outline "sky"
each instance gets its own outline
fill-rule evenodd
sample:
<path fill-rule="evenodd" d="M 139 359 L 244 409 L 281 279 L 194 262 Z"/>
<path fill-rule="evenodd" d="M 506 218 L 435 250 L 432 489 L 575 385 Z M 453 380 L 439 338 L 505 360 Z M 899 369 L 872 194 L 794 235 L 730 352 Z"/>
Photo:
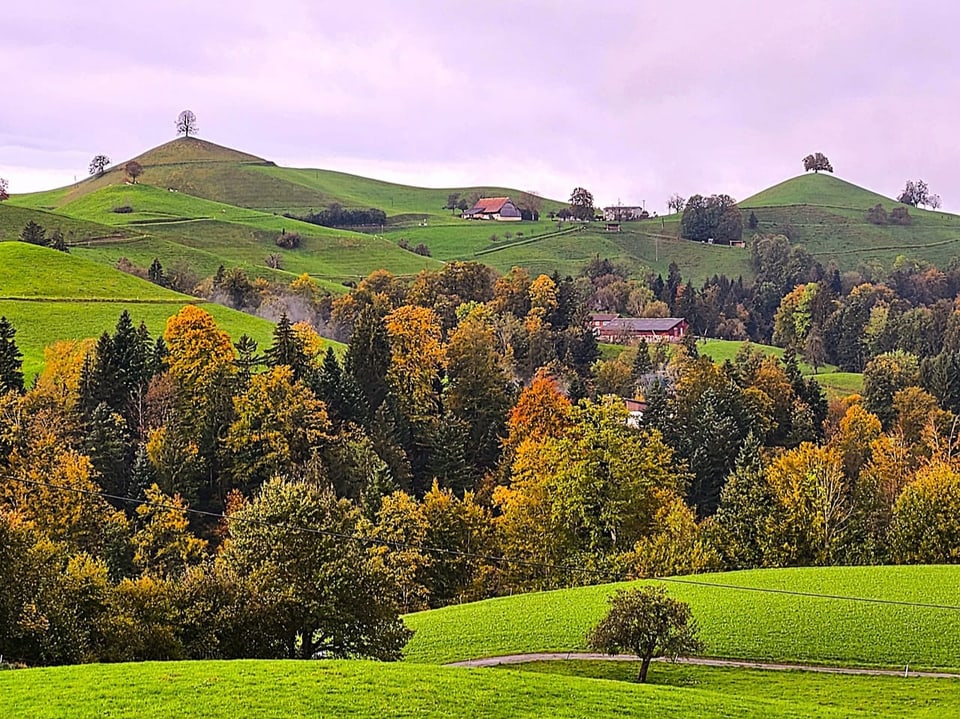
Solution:
<path fill-rule="evenodd" d="M 960 44 L 955 41 L 960 5 L 951 1 L 815 0 L 793 3 L 752 0 L 648 2 L 644 0 L 491 0 L 469 5 L 429 0 L 269 0 L 166 0 L 154 3 L 107 0 L 34 0 L 4 4 L 0 19 L 0 172 L 14 193 L 48 189 L 85 177 L 90 158 L 102 152 L 118 163 L 175 137 L 175 118 L 183 108 L 196 112 L 201 137 L 293 167 L 320 167 L 423 186 L 505 185 L 565 200 L 576 185 L 588 188 L 600 206 L 621 203 L 664 212 L 670 195 L 726 193 L 740 199 L 802 172 L 802 157 L 818 150 L 830 158 L 838 176 L 887 195 L 897 195 L 907 179 L 923 178 L 943 198 L 944 208 L 960 212 L 960 143 L 953 141 L 960 101 Z"/>

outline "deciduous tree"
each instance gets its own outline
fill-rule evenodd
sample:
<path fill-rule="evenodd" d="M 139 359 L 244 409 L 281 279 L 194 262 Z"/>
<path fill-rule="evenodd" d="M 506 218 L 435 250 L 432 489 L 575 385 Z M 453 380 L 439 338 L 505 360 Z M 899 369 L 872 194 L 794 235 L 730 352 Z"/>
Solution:
<path fill-rule="evenodd" d="M 183 135 L 188 138 L 192 135 L 196 135 L 199 131 L 196 115 L 190 110 L 183 110 L 179 115 L 176 122 L 177 135 Z"/>
<path fill-rule="evenodd" d="M 4 178 L 0 178 L 0 202 L 9 199 L 9 187 L 8 180 Z"/>
<path fill-rule="evenodd" d="M 92 175 L 101 176 L 109 165 L 111 161 L 106 155 L 98 154 L 91 161 L 89 167 L 89 174 Z"/>
<path fill-rule="evenodd" d="M 698 626 L 688 605 L 669 596 L 662 586 L 645 586 L 638 589 L 617 592 L 610 600 L 610 608 L 606 616 L 596 625 L 586 639 L 590 648 L 607 654 L 632 653 L 642 659 L 637 681 L 646 682 L 650 662 L 654 657 L 693 654 L 703 650 L 703 645 L 698 636 Z"/>
<path fill-rule="evenodd" d="M 138 179 L 143 174 L 143 168 L 141 164 L 135 160 L 131 160 L 125 164 L 124 169 L 125 173 L 131 180 L 133 184 L 136 184 Z"/>
<path fill-rule="evenodd" d="M 577 187 L 572 192 L 569 201 L 571 215 L 575 218 L 582 221 L 587 221 L 593 219 L 595 212 L 593 195 L 583 187 Z"/>
<path fill-rule="evenodd" d="M 834 170 L 828 158 L 821 152 L 818 152 L 807 156 L 803 159 L 804 170 L 808 172 L 812 170 L 816 173 L 822 170 L 833 174 Z"/>

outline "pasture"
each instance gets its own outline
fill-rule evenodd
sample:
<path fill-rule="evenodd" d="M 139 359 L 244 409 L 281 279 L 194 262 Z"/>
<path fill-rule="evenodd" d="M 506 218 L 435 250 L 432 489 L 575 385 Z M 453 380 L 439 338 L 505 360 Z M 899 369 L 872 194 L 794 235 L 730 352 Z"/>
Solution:
<path fill-rule="evenodd" d="M 708 656 L 828 664 L 926 668 L 960 668 L 960 567 L 934 566 L 899 566 L 891 567 L 834 567 L 758 570 L 702 575 L 665 583 L 671 594 L 689 603 L 699 623 Z M 608 595 L 627 584 L 601 585 L 499 598 L 408 615 L 405 622 L 416 632 L 405 654 L 413 662 L 440 663 L 473 658 L 540 651 L 583 651 L 587 632 L 605 611 Z M 949 608 L 882 603 L 886 601 L 945 606 Z M 852 597 L 877 601 L 851 601 L 834 597 Z"/>

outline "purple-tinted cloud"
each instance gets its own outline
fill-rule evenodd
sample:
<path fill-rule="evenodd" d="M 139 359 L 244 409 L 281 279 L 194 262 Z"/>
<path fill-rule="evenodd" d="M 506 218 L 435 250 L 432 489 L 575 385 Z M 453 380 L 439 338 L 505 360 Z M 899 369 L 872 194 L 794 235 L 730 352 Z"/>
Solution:
<path fill-rule="evenodd" d="M 159 4 L 38 0 L 5 8 L 0 25 L 0 68 L 5 68 L 0 117 L 0 171 L 16 192 L 70 181 L 84 170 L 87 157 L 102 151 L 119 161 L 174 137 L 173 120 L 184 106 L 196 111 L 203 137 L 288 164 L 323 166 L 427 185 L 503 183 L 563 197 L 578 183 L 591 188 L 600 203 L 642 201 L 659 210 L 672 192 L 727 192 L 739 198 L 800 172 L 802 156 L 813 151 L 827 152 L 841 177 L 893 195 L 907 178 L 923 177 L 951 208 L 960 209 L 960 181 L 953 171 L 960 157 L 951 136 L 960 82 L 954 75 L 960 55 L 952 34 L 960 9 L 927 7 L 889 0 L 786 3 L 753 2 L 519 1 L 491 0 L 475 7 L 433 1 L 339 3 L 281 0 L 264 3 L 170 1 Z"/>

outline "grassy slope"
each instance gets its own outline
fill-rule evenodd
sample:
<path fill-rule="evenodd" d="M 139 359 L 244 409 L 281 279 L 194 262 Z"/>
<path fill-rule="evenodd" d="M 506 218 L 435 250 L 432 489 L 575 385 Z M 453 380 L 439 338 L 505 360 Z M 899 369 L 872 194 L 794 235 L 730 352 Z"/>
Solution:
<path fill-rule="evenodd" d="M 154 337 L 162 333 L 167 319 L 187 303 L 201 304 L 200 300 L 167 290 L 135 277 L 73 255 L 16 242 L 0 243 L 0 315 L 7 317 L 17 330 L 16 341 L 24 356 L 24 373 L 29 379 L 42 368 L 44 348 L 56 340 L 95 337 L 114 327 L 121 312 L 127 308 L 136 324 L 144 320 Z M 271 322 L 211 303 L 202 303 L 203 307 L 214 316 L 221 328 L 235 338 L 247 333 L 265 347 L 271 342 L 273 326 Z"/>
<path fill-rule="evenodd" d="M 672 595 L 689 602 L 700 624 L 708 656 L 871 665 L 960 668 L 960 611 L 876 604 L 688 584 L 668 584 Z M 605 611 L 607 596 L 620 585 L 605 585 L 508 597 L 409 615 L 406 623 L 417 631 L 406 652 L 411 661 L 436 663 L 468 658 L 535 651 L 559 651 L 584 649 L 586 633 Z M 762 570 L 699 576 L 695 580 L 710 585 L 730 585 L 960 606 L 960 567 L 905 566 L 901 567 L 846 567 Z"/>
<path fill-rule="evenodd" d="M 0 672 L 0 712 L 6 719 L 83 719 L 107 716 L 118 719 L 139 717 L 209 719 L 225 717 L 289 718 L 298 717 L 532 717 L 748 717 L 850 716 L 839 710 L 820 708 L 797 695 L 788 701 L 751 696 L 739 697 L 696 687 L 645 686 L 585 678 L 510 671 L 451 669 L 418 665 L 363 662 L 236 661 L 232 662 L 184 662 L 80 666 Z"/>
<path fill-rule="evenodd" d="M 794 672 L 760 671 L 663 663 L 652 668 L 647 680 L 659 686 L 703 689 L 717 692 L 725 696 L 749 697 L 754 701 L 798 701 L 815 706 L 802 709 L 811 716 L 820 716 L 841 709 L 848 716 L 926 717 L 932 719 L 943 717 L 950 708 L 960 706 L 960 682 L 952 680 L 904 679 L 897 677 L 848 676 Z M 558 675 L 584 677 L 619 682 L 632 682 L 639 670 L 636 664 L 625 662 L 552 661 L 518 665 L 521 671 Z"/>
<path fill-rule="evenodd" d="M 108 226 L 32 208 L 21 207 L 6 202 L 0 204 L 0 241 L 10 241 L 18 239 L 25 225 L 30 221 L 34 221 L 46 229 L 48 236 L 58 229 L 64 234 L 65 239 L 68 243 L 128 234 L 128 233 Z"/>
<path fill-rule="evenodd" d="M 739 203 L 745 214 L 752 210 L 760 222 L 758 231 L 786 234 L 796 243 L 802 244 L 821 261 L 835 260 L 841 268 L 853 268 L 862 263 L 879 262 L 888 269 L 898 255 L 904 255 L 944 266 L 960 251 L 960 216 L 908 207 L 913 222 L 908 226 L 876 226 L 865 221 L 866 210 L 879 203 L 889 211 L 898 205 L 896 201 L 827 174 L 808 174 L 793 178 L 761 192 Z"/>

